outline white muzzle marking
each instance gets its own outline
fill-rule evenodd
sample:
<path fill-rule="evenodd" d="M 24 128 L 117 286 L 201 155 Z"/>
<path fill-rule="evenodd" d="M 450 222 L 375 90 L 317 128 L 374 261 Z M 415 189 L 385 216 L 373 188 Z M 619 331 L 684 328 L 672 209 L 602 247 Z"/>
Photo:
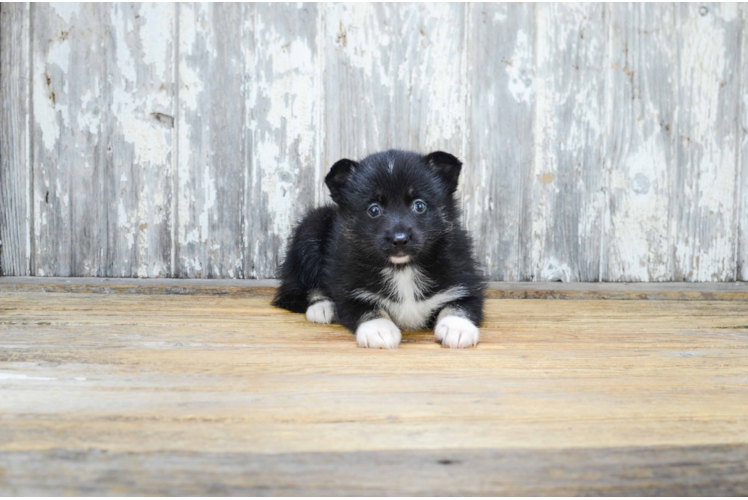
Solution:
<path fill-rule="evenodd" d="M 409 262 L 410 260 L 410 256 L 405 255 L 407 256 L 396 256 L 390 257 L 390 261 L 395 264 L 405 264 Z"/>

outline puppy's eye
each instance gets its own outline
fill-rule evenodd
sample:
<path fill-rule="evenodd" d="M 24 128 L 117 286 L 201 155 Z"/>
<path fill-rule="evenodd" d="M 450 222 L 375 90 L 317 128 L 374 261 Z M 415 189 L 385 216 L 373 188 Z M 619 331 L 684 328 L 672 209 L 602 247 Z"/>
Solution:
<path fill-rule="evenodd" d="M 380 207 L 376 204 L 372 204 L 367 210 L 367 214 L 368 213 L 370 217 L 375 218 L 381 215 L 381 211 Z"/>
<path fill-rule="evenodd" d="M 414 201 L 413 205 L 412 207 L 414 211 L 418 213 L 424 213 L 426 209 L 426 203 L 419 199 L 419 200 Z"/>

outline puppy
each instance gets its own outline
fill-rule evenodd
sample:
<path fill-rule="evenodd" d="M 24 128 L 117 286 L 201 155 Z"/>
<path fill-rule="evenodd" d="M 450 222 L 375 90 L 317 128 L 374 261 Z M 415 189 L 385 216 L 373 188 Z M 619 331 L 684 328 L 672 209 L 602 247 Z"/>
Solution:
<path fill-rule="evenodd" d="M 311 210 L 294 230 L 285 260 L 280 269 L 281 284 L 273 301 L 274 305 L 294 312 L 305 313 L 308 321 L 320 323 L 337 322 L 355 332 L 359 347 L 396 349 L 401 341 L 401 330 L 434 329 L 435 337 L 444 347 L 463 348 L 478 345 L 482 318 L 484 283 L 476 269 L 470 239 L 460 223 L 460 212 L 454 197 L 462 164 L 455 156 L 444 152 L 434 152 L 425 156 L 409 152 L 392 150 L 369 156 L 359 162 L 343 159 L 334 164 L 325 180 L 335 204 Z"/>

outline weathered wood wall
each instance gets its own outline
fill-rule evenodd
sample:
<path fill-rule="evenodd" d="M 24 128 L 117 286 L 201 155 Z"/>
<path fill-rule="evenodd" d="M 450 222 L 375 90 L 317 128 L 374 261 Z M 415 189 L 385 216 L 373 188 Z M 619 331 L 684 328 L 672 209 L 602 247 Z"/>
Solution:
<path fill-rule="evenodd" d="M 247 4 L 2 4 L 0 31 L 0 124 L 0 264 L 4 275 L 273 278 L 292 225 L 306 208 L 329 200 L 322 180 L 329 166 L 340 157 L 356 158 L 391 147 L 424 151 L 446 149 L 466 161 L 460 190 L 466 223 L 476 239 L 476 253 L 488 276 L 494 280 L 631 281 L 725 281 L 748 278 L 748 6 L 732 4 Z"/>

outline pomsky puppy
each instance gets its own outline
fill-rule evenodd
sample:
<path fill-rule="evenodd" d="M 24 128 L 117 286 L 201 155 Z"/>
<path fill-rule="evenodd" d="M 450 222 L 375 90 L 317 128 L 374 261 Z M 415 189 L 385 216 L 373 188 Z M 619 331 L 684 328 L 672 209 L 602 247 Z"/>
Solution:
<path fill-rule="evenodd" d="M 325 180 L 335 204 L 312 209 L 294 230 L 285 260 L 280 271 L 281 283 L 272 305 L 305 314 L 309 321 L 320 323 L 338 322 L 354 332 L 359 346 L 373 348 L 397 348 L 401 340 L 401 331 L 434 328 L 435 337 L 444 346 L 459 348 L 475 346 L 479 341 L 479 326 L 483 318 L 484 281 L 476 270 L 470 238 L 460 224 L 460 212 L 454 197 L 462 164 L 455 156 L 438 151 L 424 156 L 416 153 L 391 150 L 369 156 L 359 162 L 343 159 L 334 164 Z"/>

